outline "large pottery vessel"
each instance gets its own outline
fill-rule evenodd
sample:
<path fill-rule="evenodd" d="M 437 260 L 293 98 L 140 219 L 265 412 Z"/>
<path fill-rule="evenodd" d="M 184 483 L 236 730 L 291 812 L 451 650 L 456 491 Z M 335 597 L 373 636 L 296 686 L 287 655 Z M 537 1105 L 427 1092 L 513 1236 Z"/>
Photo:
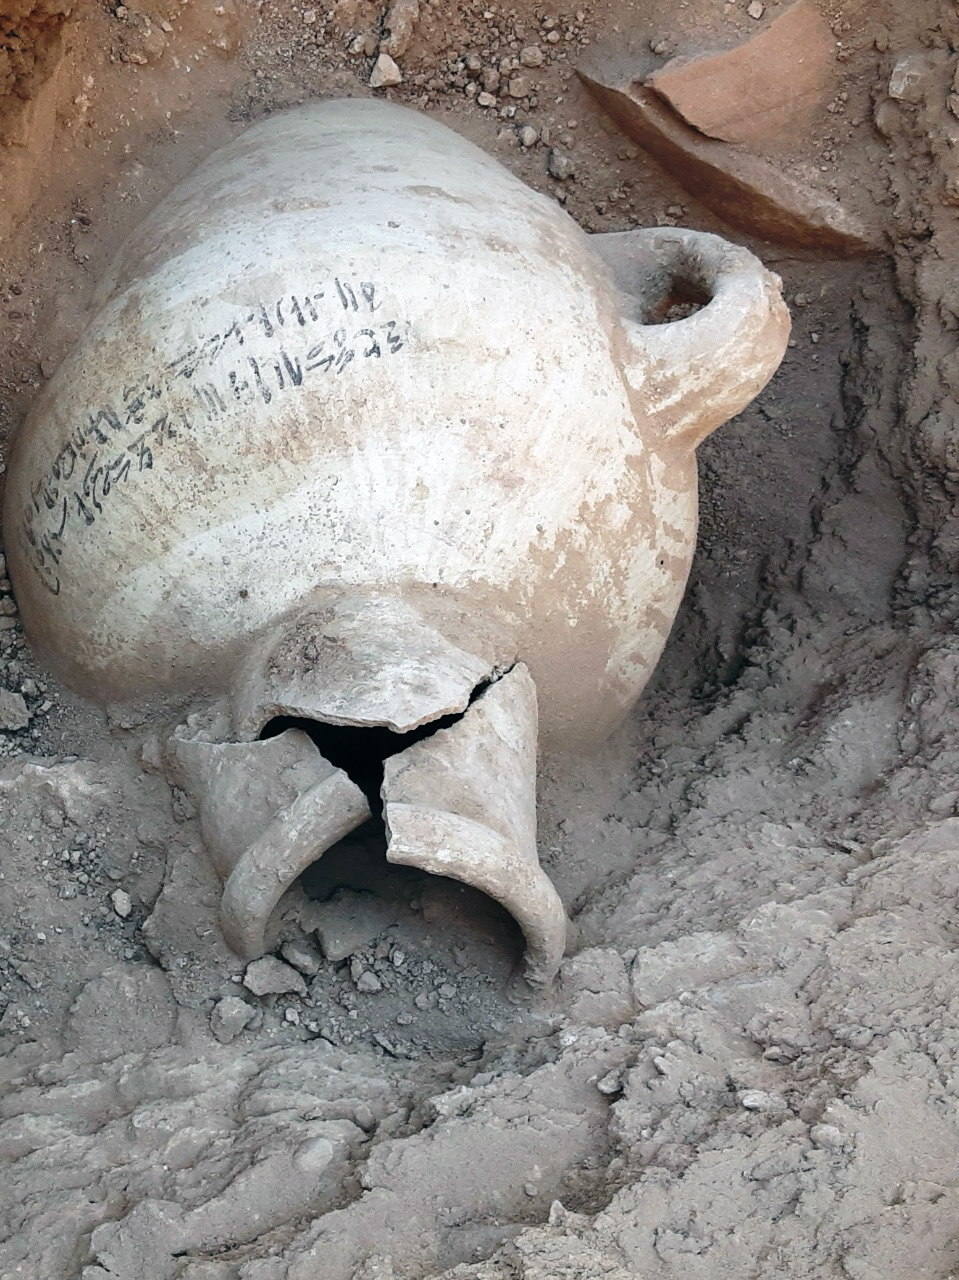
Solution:
<path fill-rule="evenodd" d="M 587 236 L 564 211 L 451 130 L 417 113 L 373 100 L 309 105 L 254 125 L 177 187 L 127 242 L 101 286 L 90 326 L 45 390 L 16 442 L 7 488 L 6 550 L 22 614 L 33 644 L 69 684 L 104 703 L 170 696 L 206 709 L 174 734 L 171 766 L 198 796 L 205 839 L 225 881 L 223 924 L 230 943 L 247 956 L 262 950 L 269 916 L 287 885 L 328 846 L 382 805 L 392 859 L 465 880 L 502 901 L 525 930 L 529 976 L 548 979 L 563 952 L 564 912 L 535 855 L 536 718 L 543 737 L 584 746 L 609 732 L 641 692 L 660 655 L 683 591 L 696 536 L 696 444 L 760 391 L 780 361 L 790 326 L 777 281 L 749 252 L 709 235 L 670 228 Z M 677 301 L 684 318 L 657 323 Z"/>

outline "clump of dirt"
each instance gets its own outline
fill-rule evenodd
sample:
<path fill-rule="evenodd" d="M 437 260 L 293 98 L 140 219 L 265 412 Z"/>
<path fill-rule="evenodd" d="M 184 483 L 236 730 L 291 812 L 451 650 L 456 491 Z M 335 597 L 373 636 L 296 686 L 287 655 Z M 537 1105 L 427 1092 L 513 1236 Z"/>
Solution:
<path fill-rule="evenodd" d="M 4 132 L 9 126 L 9 117 L 14 116 L 19 108 L 33 97 L 49 73 L 58 54 L 63 25 L 75 6 L 75 0 L 3 0 L 0 10 L 0 141 L 4 140 Z"/>
<path fill-rule="evenodd" d="M 959 965 L 952 905 L 959 890 L 959 730 L 954 719 L 959 388 L 955 152 L 959 18 L 938 4 L 821 0 L 835 45 L 836 89 L 802 130 L 777 140 L 776 164 L 808 164 L 839 201 L 855 188 L 886 249 L 852 261 L 757 241 L 749 245 L 782 276 L 795 327 L 783 369 L 755 404 L 703 446 L 701 542 L 686 601 L 656 678 L 629 723 L 595 756 L 544 759 L 539 833 L 543 860 L 575 921 L 576 943 L 548 1000 L 516 1007 L 504 991 L 515 936 L 450 885 L 388 875 L 375 848 L 346 848 L 299 887 L 270 970 L 250 974 L 225 948 L 215 926 L 219 893 L 188 798 L 148 770 L 159 725 L 84 705 L 39 669 L 24 642 L 9 584 L 0 568 L 0 1076 L 0 1147 L 8 1163 L 0 1225 L 0 1274 L 27 1280 L 350 1280 L 744 1276 L 947 1277 L 956 1272 Z M 146 0 L 136 5 L 77 7 L 58 57 L 52 36 L 68 5 L 3 5 L 2 51 L 15 15 L 24 47 L 0 66 L 0 93 L 47 104 L 47 163 L 34 143 L 0 151 L 1 183 L 22 151 L 45 181 L 28 184 L 0 251 L 0 438 L 13 433 L 82 323 L 87 299 L 119 239 L 201 156 L 257 116 L 312 97 L 376 92 L 442 116 L 593 230 L 679 222 L 737 237 L 618 130 L 575 77 L 581 58 L 612 45 L 647 70 L 676 55 L 732 46 L 786 9 L 786 1 L 511 3 Z M 369 87 L 387 45 L 400 80 Z"/>

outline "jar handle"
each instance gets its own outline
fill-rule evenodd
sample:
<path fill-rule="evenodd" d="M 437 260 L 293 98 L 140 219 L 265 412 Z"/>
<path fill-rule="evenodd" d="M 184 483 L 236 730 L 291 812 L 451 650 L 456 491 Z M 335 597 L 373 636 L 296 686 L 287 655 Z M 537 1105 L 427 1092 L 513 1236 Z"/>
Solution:
<path fill-rule="evenodd" d="M 590 235 L 590 241 L 612 272 L 615 284 L 628 301 L 623 316 L 625 351 L 622 358 L 624 375 L 653 431 L 685 448 L 694 449 L 708 434 L 742 410 L 767 383 L 781 362 L 790 332 L 789 314 L 782 297 L 781 281 L 749 251 L 712 234 L 669 227 Z M 668 319 L 669 303 L 699 307 L 684 318 Z M 648 322 L 662 312 L 661 322 Z"/>

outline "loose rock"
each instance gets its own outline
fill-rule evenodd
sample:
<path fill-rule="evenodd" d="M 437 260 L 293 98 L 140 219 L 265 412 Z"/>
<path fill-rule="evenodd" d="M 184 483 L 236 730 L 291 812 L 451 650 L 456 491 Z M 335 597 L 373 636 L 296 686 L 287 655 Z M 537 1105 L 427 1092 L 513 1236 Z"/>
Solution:
<path fill-rule="evenodd" d="M 547 163 L 548 172 L 554 178 L 561 181 L 569 180 L 574 174 L 574 162 L 568 154 L 556 148 L 552 148 L 549 153 Z"/>
<path fill-rule="evenodd" d="M 599 1092 L 605 1096 L 615 1096 L 623 1092 L 623 1076 L 621 1070 L 615 1069 L 606 1074 L 598 1080 L 596 1086 Z"/>
<path fill-rule="evenodd" d="M 246 969 L 242 984 L 257 996 L 293 992 L 304 996 L 307 992 L 306 985 L 300 973 L 274 956 L 265 956 L 251 963 Z"/>
<path fill-rule="evenodd" d="M 218 1001 L 210 1015 L 210 1025 L 212 1033 L 220 1043 L 230 1043 L 249 1025 L 255 1015 L 255 1009 L 239 997 L 228 996 Z"/>
<path fill-rule="evenodd" d="M 394 59 L 402 56 L 408 50 L 420 11 L 420 0 L 393 0 L 387 12 L 384 25 L 388 34 L 380 46 L 383 53 Z"/>
<path fill-rule="evenodd" d="M 391 56 L 381 52 L 377 59 L 370 77 L 369 84 L 372 89 L 396 86 L 402 82 L 403 78 L 400 68 Z"/>
<path fill-rule="evenodd" d="M 121 889 L 116 889 L 111 893 L 110 897 L 113 908 L 116 914 L 122 919 L 126 919 L 130 916 L 133 907 L 132 900 L 129 894 Z"/>
<path fill-rule="evenodd" d="M 284 943 L 281 949 L 281 955 L 285 961 L 307 976 L 314 976 L 319 970 L 322 963 L 322 956 L 317 947 L 306 940 L 297 940 Z"/>
<path fill-rule="evenodd" d="M 353 54 L 359 56 L 371 56 L 377 51 L 377 38 L 375 34 L 371 33 L 366 33 L 355 36 L 348 46 L 348 51 Z"/>
<path fill-rule="evenodd" d="M 818 1147 L 829 1149 L 840 1149 L 844 1144 L 843 1134 L 838 1127 L 830 1124 L 816 1124 L 810 1130 L 810 1140 Z"/>
<path fill-rule="evenodd" d="M 28 727 L 31 717 L 24 699 L 19 693 L 6 689 L 0 688 L 0 730 L 15 731 Z"/>
<path fill-rule="evenodd" d="M 490 94 L 494 94 L 498 92 L 501 82 L 501 75 L 499 70 L 494 67 L 488 67 L 483 71 L 480 79 L 483 89 Z"/>
<path fill-rule="evenodd" d="M 371 994 L 382 991 L 383 985 L 379 978 L 357 957 L 353 957 L 350 963 L 350 972 L 352 980 L 357 990 L 363 993 Z"/>
<path fill-rule="evenodd" d="M 761 1090 L 746 1090 L 739 1094 L 740 1105 L 747 1110 L 772 1113 L 780 1112 L 786 1109 L 786 1105 L 783 1099 L 777 1095 Z"/>
<path fill-rule="evenodd" d="M 918 104 L 922 97 L 924 84 L 935 68 L 935 61 L 926 53 L 912 53 L 900 57 L 893 66 L 888 85 L 888 96 L 896 101 Z"/>

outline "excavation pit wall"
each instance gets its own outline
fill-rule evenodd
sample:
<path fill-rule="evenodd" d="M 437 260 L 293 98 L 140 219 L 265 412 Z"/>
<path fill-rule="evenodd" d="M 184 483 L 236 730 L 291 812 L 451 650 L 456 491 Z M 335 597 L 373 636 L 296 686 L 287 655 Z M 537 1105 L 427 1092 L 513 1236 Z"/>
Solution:
<path fill-rule="evenodd" d="M 317 913 L 315 928 L 251 981 L 217 936 L 218 882 L 203 858 L 191 801 L 151 770 L 163 716 L 94 712 L 34 665 L 11 604 L 0 615 L 0 797 L 4 837 L 0 945 L 1 1145 L 9 1164 L 0 1243 L 0 1273 L 40 1280 L 142 1276 L 214 1280 L 413 1277 L 694 1276 L 749 1273 L 946 1276 L 954 1269 L 957 964 L 953 905 L 959 886 L 955 724 L 954 560 L 956 231 L 949 178 L 950 86 L 958 37 L 938 8 L 824 4 L 840 51 L 845 100 L 779 154 L 820 165 L 838 191 L 856 184 L 878 211 L 889 251 L 853 261 L 751 244 L 784 280 L 795 328 L 782 372 L 752 408 L 702 446 L 701 540 L 685 605 L 653 685 L 620 734 L 591 757 L 551 755 L 541 762 L 539 850 L 574 922 L 574 944 L 552 995 L 518 1007 L 507 995 L 511 943 L 506 926 L 442 882 L 385 888 L 376 855 L 342 858 L 299 902 Z M 373 58 L 345 51 L 362 29 L 382 35 L 383 11 L 372 6 L 244 8 L 200 3 L 120 16 L 97 5 L 67 25 L 44 189 L 0 250 L 0 415 L 10 436 L 82 323 L 83 304 L 117 241 L 197 158 L 262 112 L 312 96 L 364 90 Z M 442 114 L 597 231 L 675 220 L 731 234 L 614 130 L 566 73 L 616 25 L 680 47 L 694 29 L 731 44 L 756 26 L 748 11 L 646 4 L 564 11 L 553 28 L 522 4 L 497 37 L 481 8 L 421 5 L 396 98 Z M 447 62 L 452 48 L 491 64 L 519 25 L 518 46 L 548 50 L 528 119 L 552 138 L 524 147 L 511 124 L 470 99 Z M 569 156 L 575 176 L 551 176 L 550 151 Z"/>

